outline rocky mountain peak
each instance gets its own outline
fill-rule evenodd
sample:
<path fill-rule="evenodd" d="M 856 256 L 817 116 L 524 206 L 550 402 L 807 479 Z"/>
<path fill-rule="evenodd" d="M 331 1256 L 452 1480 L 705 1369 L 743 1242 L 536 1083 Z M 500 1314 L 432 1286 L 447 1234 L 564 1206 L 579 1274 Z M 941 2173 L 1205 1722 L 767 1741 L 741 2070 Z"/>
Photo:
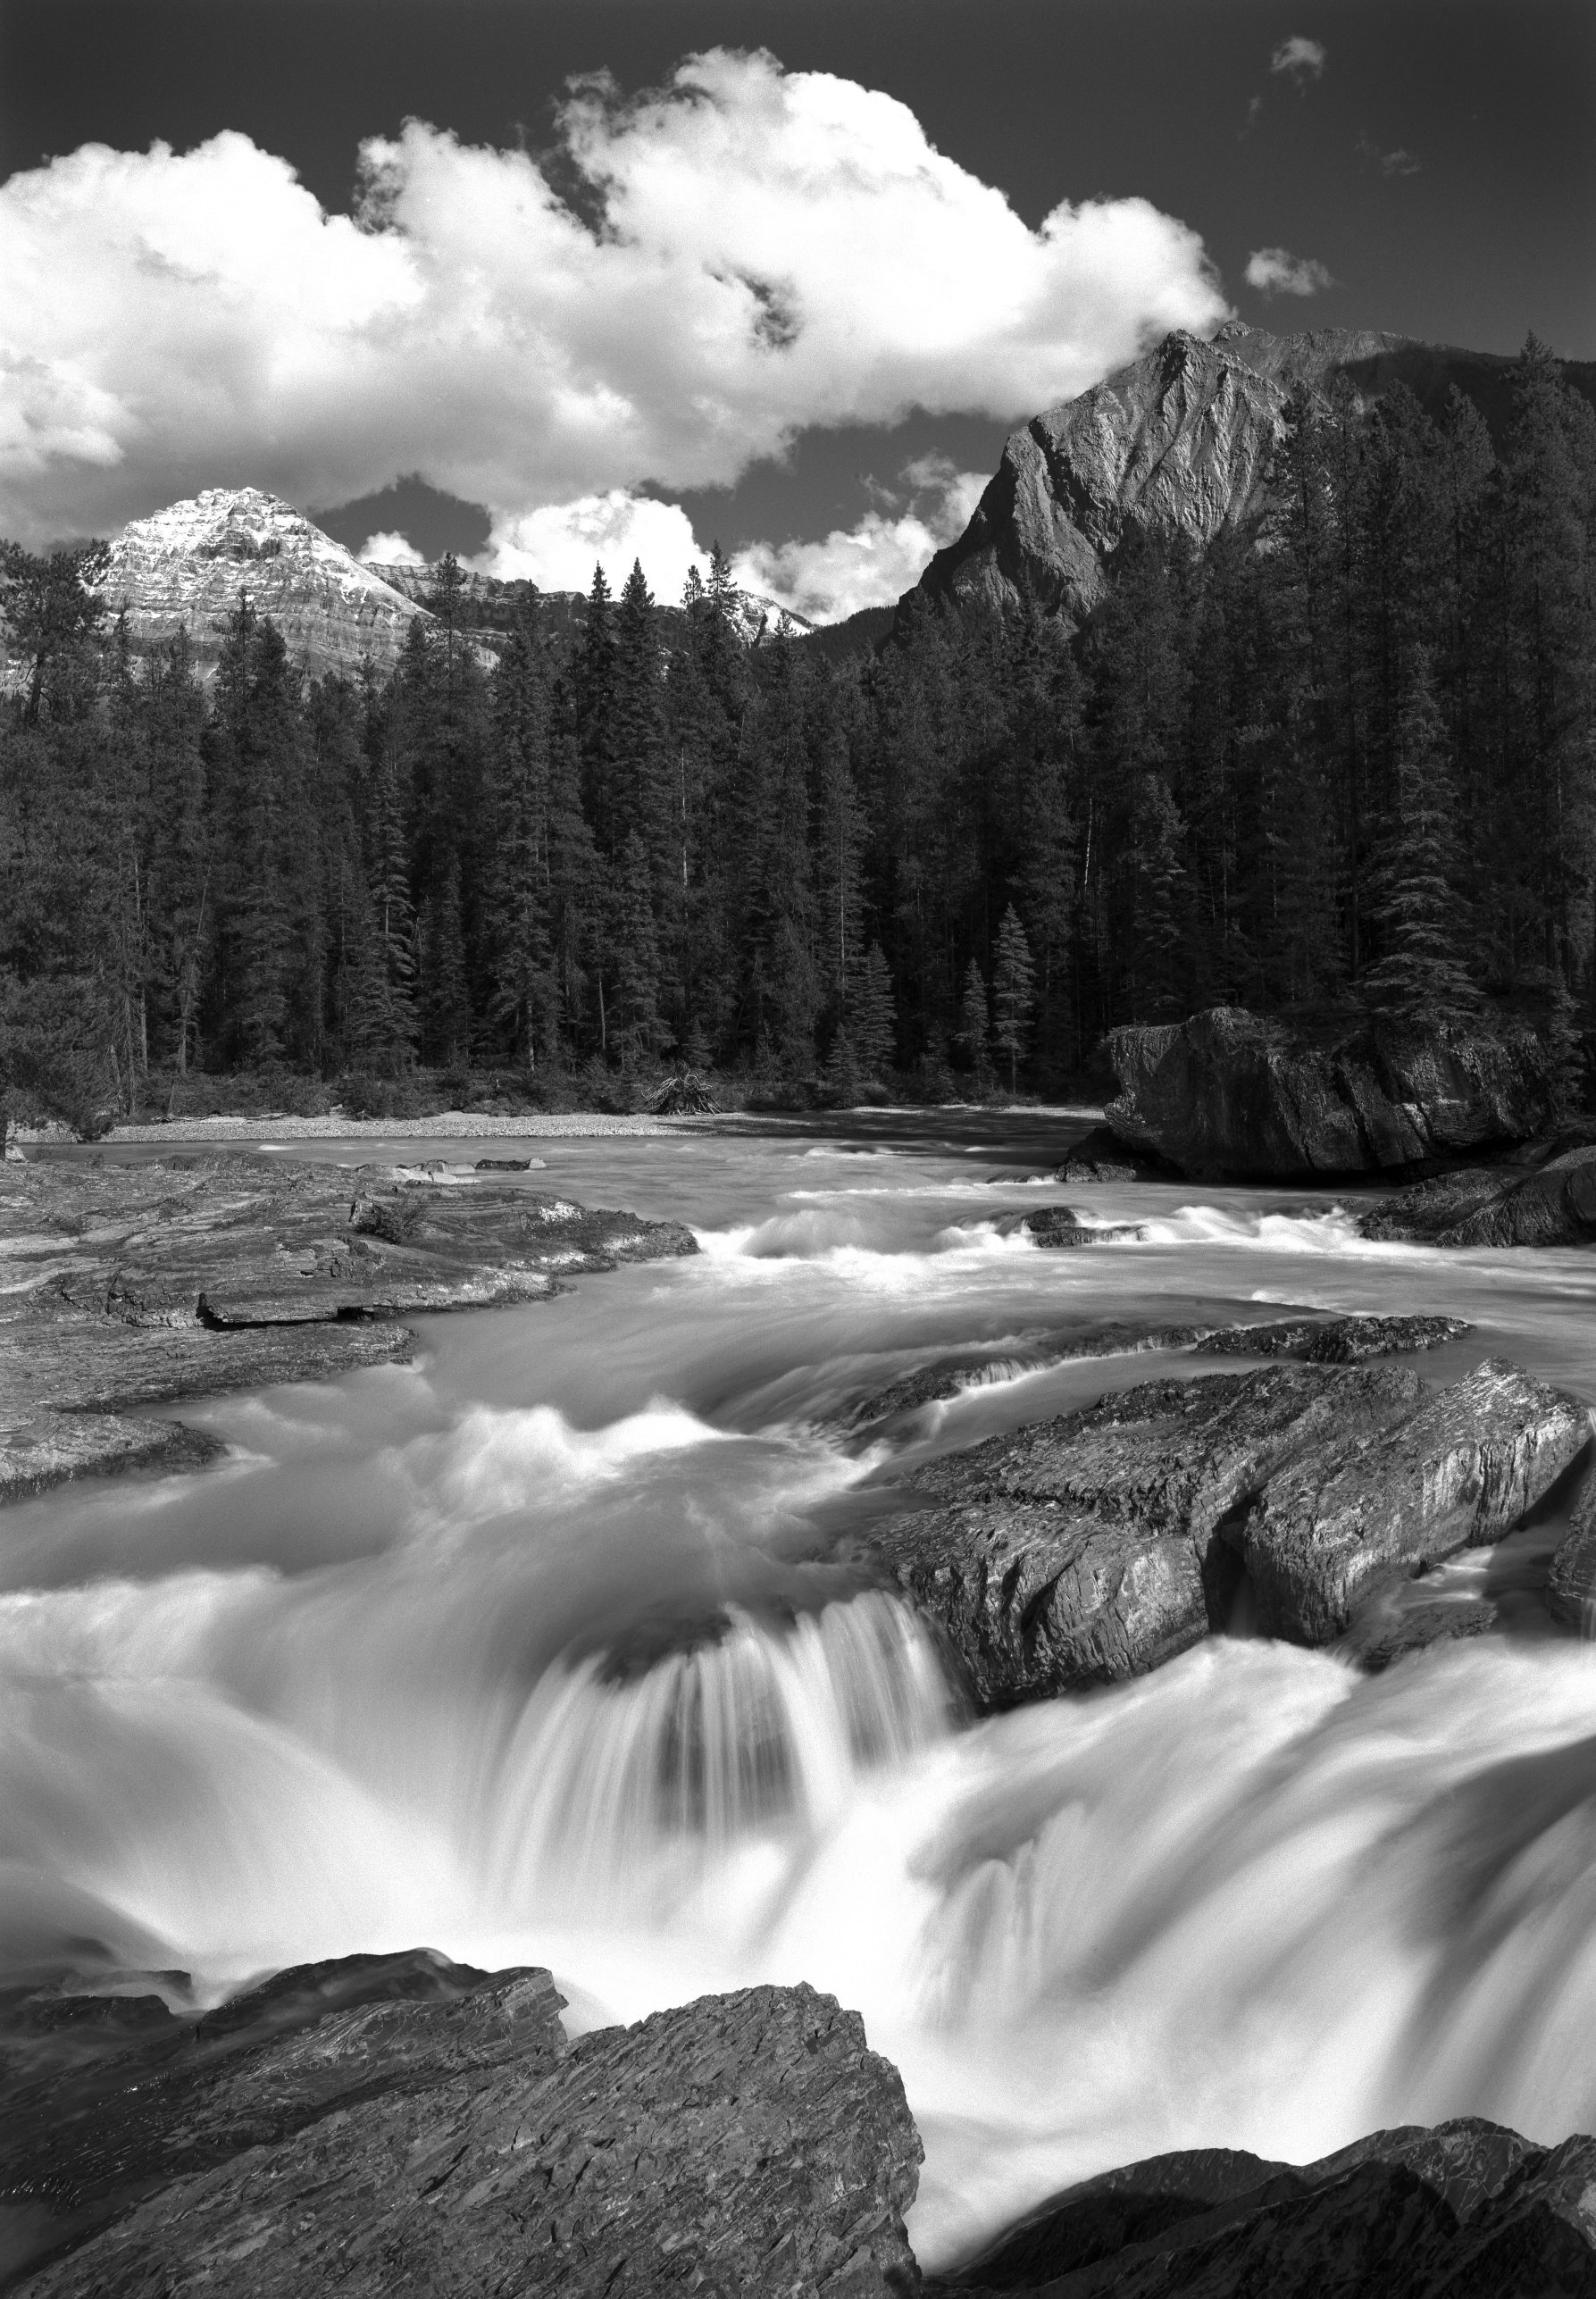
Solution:
<path fill-rule="evenodd" d="M 1141 358 L 1076 397 L 1047 410 L 1010 435 L 1000 464 L 963 536 L 934 557 L 919 587 L 932 595 L 1008 608 L 1026 596 L 1074 619 L 1090 612 L 1105 589 L 1104 563 L 1129 525 L 1187 536 L 1200 546 L 1259 512 L 1290 396 L 1301 389 L 1326 400 L 1341 377 L 1367 403 L 1400 381 L 1435 414 L 1456 384 L 1500 433 L 1508 414 L 1509 360 L 1375 331 L 1325 329 L 1280 336 L 1233 319 L 1208 339 L 1174 330 Z M 1596 366 L 1566 362 L 1569 380 L 1596 397 Z"/>
<path fill-rule="evenodd" d="M 109 614 L 125 613 L 133 643 L 141 649 L 163 645 L 185 625 L 203 670 L 214 666 L 227 618 L 237 609 L 241 592 L 281 630 L 291 654 L 316 672 L 354 672 L 368 653 L 384 669 L 396 660 L 408 624 L 424 609 L 366 567 L 287 501 L 257 489 L 211 489 L 129 525 L 113 543 L 102 591 Z"/>

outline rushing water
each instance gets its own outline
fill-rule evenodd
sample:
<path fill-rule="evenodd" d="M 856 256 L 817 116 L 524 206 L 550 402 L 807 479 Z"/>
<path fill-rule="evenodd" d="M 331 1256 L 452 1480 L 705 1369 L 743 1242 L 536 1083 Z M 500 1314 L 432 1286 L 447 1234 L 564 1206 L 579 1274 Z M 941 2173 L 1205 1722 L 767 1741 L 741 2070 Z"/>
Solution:
<path fill-rule="evenodd" d="M 1425 1364 L 1444 1377 L 1505 1352 L 1596 1401 L 1596 1262 L 1575 1253 L 1452 1253 L 1363 1244 L 1329 1196 L 1144 1187 L 1065 1192 L 1043 1178 L 1078 1124 L 939 1115 L 690 1138 L 536 1144 L 561 1191 L 694 1223 L 699 1257 L 587 1280 L 556 1303 L 422 1321 L 416 1364 L 186 1409 L 232 1448 L 203 1476 L 73 1489 L 0 1517 L 0 1972 L 183 1969 L 205 1999 L 281 1964 L 424 1943 L 479 1964 L 549 1963 L 581 2027 L 756 1980 L 809 1980 L 863 2011 L 872 2041 L 900 2065 L 928 2155 L 911 2233 L 934 2265 L 1075 2177 L 1174 2145 L 1227 2144 L 1304 2159 L 1381 2124 L 1480 2111 L 1547 2141 L 1596 2119 L 1596 1650 L 1551 1627 L 1538 1595 L 1557 1517 L 1447 1573 L 1502 1594 L 1503 1627 L 1364 1679 L 1338 1659 L 1233 1634 L 1132 1685 L 971 1723 L 910 1612 L 813 1559 L 824 1531 L 891 1504 L 890 1467 L 1193 1362 L 1152 1352 L 1048 1365 L 1065 1336 L 1101 1325 L 1260 1318 L 1266 1304 L 1460 1313 L 1478 1329 Z M 861 1394 L 973 1344 L 972 1385 L 887 1445 L 848 1439 L 838 1420 Z M 1144 1240 L 1043 1253 L 1004 1217 L 1068 1197 L 1095 1219 L 1143 1222 Z"/>

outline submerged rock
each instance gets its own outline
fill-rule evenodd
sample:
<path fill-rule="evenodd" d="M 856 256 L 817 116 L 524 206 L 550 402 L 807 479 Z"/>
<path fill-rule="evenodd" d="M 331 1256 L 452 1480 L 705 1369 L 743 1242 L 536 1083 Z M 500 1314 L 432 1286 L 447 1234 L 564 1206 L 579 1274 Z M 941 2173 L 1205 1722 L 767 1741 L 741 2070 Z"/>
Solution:
<path fill-rule="evenodd" d="M 1336 1318 L 1302 1317 L 1266 1325 L 1237 1326 L 1206 1335 L 1196 1343 L 1198 1355 L 1250 1355 L 1297 1358 L 1314 1364 L 1352 1364 L 1391 1355 L 1424 1351 L 1461 1337 L 1472 1329 L 1468 1321 L 1453 1317 L 1366 1315 Z"/>
<path fill-rule="evenodd" d="M 1553 1099 L 1545 1058 L 1533 1032 L 1450 1041 L 1369 1028 L 1324 1045 L 1304 1042 L 1283 1024 L 1234 1007 L 1216 1007 L 1178 1024 L 1120 1028 L 1107 1041 L 1120 1092 L 1106 1112 L 1110 1128 L 1129 1150 L 1164 1158 L 1188 1175 L 1250 1178 L 1345 1177 L 1409 1167 L 1533 1137 L 1550 1123 Z"/>
<path fill-rule="evenodd" d="M 1068 2299 L 1550 2299 L 1550 2294 L 1596 2295 L 1596 2138 L 1577 2135 L 1548 2150 L 1503 2127 L 1470 2118 L 1375 2133 L 1316 2163 L 1291 2167 L 1221 2149 L 1171 2154 L 1116 2170 L 1067 2192 L 960 2273 L 928 2279 L 926 2292 L 974 2299 L 1027 2294 Z"/>
<path fill-rule="evenodd" d="M 1380 1583 L 1509 1533 L 1587 1444 L 1590 1423 L 1583 1408 L 1515 1367 L 1489 1360 L 1464 1381 L 1437 1392 L 1409 1368 L 1279 1366 L 1252 1374 L 1147 1384 L 1093 1406 L 923 1464 L 904 1481 L 924 1508 L 883 1519 L 849 1536 L 841 1553 L 896 1583 L 942 1634 L 978 1706 L 991 1709 L 1147 1672 L 1224 1625 L 1246 1568 L 1267 1631 L 1316 1645 L 1333 1641 Z"/>
<path fill-rule="evenodd" d="M 1469 1169 L 1430 1179 L 1381 1202 L 1359 1218 L 1359 1232 L 1369 1239 L 1455 1247 L 1555 1246 L 1587 1244 L 1596 1240 L 1596 1143 L 1583 1142 L 1552 1156 L 1530 1172 L 1517 1165 Z"/>
<path fill-rule="evenodd" d="M 0 1502 L 29 1495 L 71 1477 L 139 1466 L 176 1469 L 207 1458 L 213 1442 L 173 1423 L 120 1418 L 141 1407 L 241 1386 L 322 1377 L 408 1356 L 413 1339 L 397 1319 L 405 1313 L 553 1297 L 567 1275 L 697 1251 L 687 1227 L 585 1207 L 503 1180 L 424 1168 L 401 1179 L 393 1168 L 346 1169 L 248 1155 L 178 1156 L 133 1166 L 73 1161 L 6 1164 L 0 1179 Z"/>
<path fill-rule="evenodd" d="M 565 2041 L 551 1977 L 541 1969 L 484 1975 L 421 1951 L 407 1956 L 357 1959 L 288 1974 L 202 2019 L 159 2022 L 125 2058 L 13 2092 L 0 2154 L 0 2184 L 11 2206 L 31 2205 L 29 2299 L 127 2299 L 149 2292 L 225 2287 L 230 2299 L 303 2299 L 307 2293 L 471 2295 L 497 2290 L 640 2299 L 676 2286 L 772 2299 L 810 2291 L 834 2299 L 907 2299 L 920 2284 L 902 2222 L 915 2193 L 921 2149 L 895 2069 L 867 2048 L 860 2019 L 806 1986 L 749 1988 Z"/>

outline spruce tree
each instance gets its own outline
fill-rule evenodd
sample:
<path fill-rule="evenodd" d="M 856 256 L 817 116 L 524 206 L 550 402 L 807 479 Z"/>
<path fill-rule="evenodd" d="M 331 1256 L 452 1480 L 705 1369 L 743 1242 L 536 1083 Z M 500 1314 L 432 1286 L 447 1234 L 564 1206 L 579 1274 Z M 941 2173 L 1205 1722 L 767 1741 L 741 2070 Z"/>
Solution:
<path fill-rule="evenodd" d="M 848 1007 L 848 1031 L 853 1049 L 867 1077 L 880 1078 L 892 1064 L 896 1047 L 897 1018 L 890 973 L 879 943 L 871 942 L 854 983 Z"/>
<path fill-rule="evenodd" d="M 1011 1093 L 1016 1089 L 1017 1066 L 1028 1050 L 1034 999 L 1035 971 L 1024 927 L 1011 902 L 1000 923 L 992 986 L 995 1020 L 993 1036 L 996 1046 L 1009 1058 Z"/>

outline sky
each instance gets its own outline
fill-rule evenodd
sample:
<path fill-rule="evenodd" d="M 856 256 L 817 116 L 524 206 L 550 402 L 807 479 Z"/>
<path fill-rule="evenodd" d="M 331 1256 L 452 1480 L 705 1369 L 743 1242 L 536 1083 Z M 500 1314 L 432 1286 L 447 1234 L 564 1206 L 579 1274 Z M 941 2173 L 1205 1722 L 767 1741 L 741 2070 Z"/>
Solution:
<path fill-rule="evenodd" d="M 1364 327 L 1511 354 L 1531 329 L 1565 356 L 1596 357 L 1596 6 L 1592 0 L 0 0 L 0 530 L 32 545 L 116 529 L 205 485 L 267 487 L 371 556 L 467 555 L 489 572 L 584 588 L 597 556 L 615 581 L 637 556 L 664 597 L 718 539 L 744 582 L 823 621 L 897 597 L 967 518 L 1013 425 L 1096 382 L 1177 326 Z"/>

